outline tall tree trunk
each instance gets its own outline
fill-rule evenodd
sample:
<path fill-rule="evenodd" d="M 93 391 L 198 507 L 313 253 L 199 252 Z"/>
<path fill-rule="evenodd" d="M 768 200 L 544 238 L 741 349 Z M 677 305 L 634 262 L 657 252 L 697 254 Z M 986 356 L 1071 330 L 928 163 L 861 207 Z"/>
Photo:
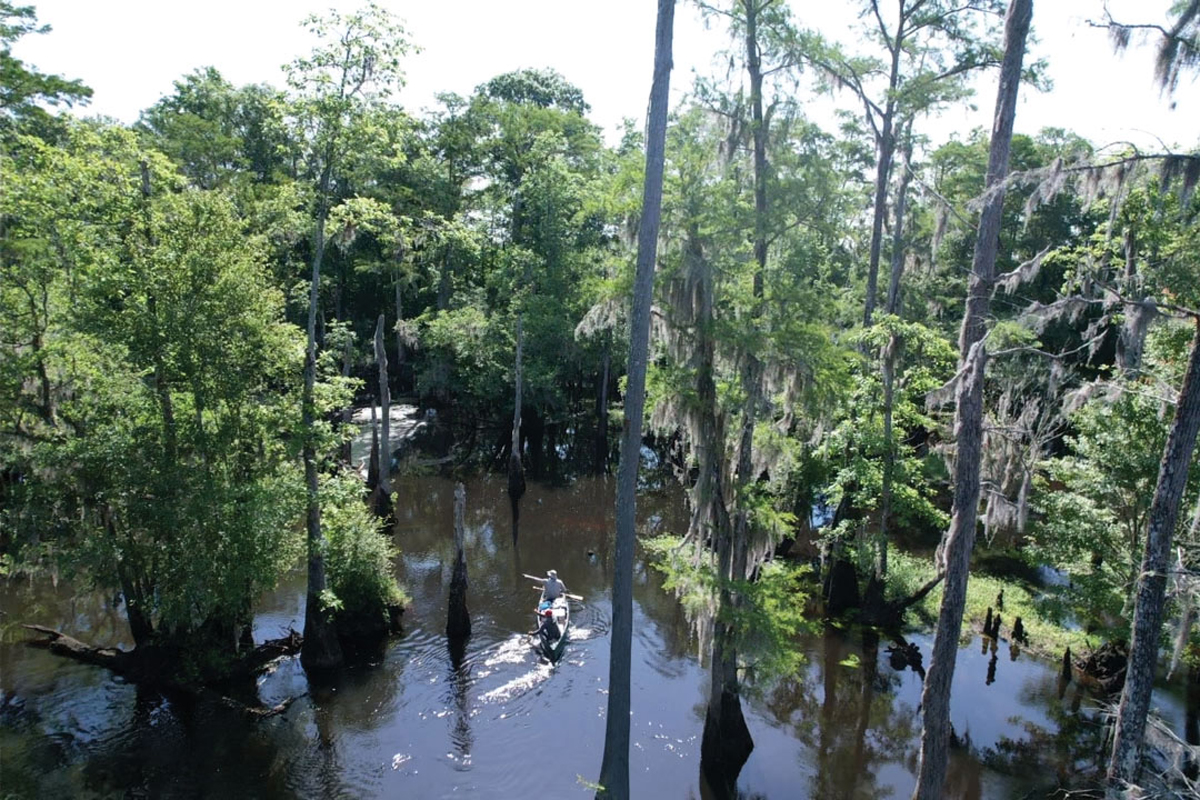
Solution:
<path fill-rule="evenodd" d="M 631 667 L 633 555 L 635 540 L 636 495 L 649 341 L 649 326 L 661 209 L 663 175 L 675 0 L 659 0 L 655 36 L 655 56 L 647 129 L 647 145 L 641 221 L 638 233 L 638 250 L 630 325 L 630 347 L 616 499 L 616 538 L 613 575 L 613 606 L 605 744 L 600 774 L 601 788 L 596 796 L 624 800 L 630 796 L 629 773 Z"/>
<path fill-rule="evenodd" d="M 960 357 L 964 363 L 957 394 L 955 434 L 956 443 L 954 496 L 951 525 L 944 546 L 945 584 L 928 674 L 922 695 L 923 725 L 919 774 L 913 797 L 917 800 L 933 800 L 942 797 L 947 768 L 950 725 L 950 693 L 968 581 L 970 556 L 977 525 L 983 413 L 983 391 L 987 354 L 983 339 L 993 284 L 1004 193 L 1002 182 L 1007 174 L 1014 116 L 1026 40 L 1032 16 L 1032 0 L 1011 0 L 1005 23 L 1005 49 L 990 147 L 986 189 L 991 193 L 982 210 L 976 242 L 966 310 L 960 335 Z"/>
<path fill-rule="evenodd" d="M 904 28 L 907 16 L 901 0 L 895 40 L 887 42 L 891 57 L 889 72 L 888 94 L 879 131 L 878 143 L 879 155 L 874 198 L 866 296 L 864 311 L 864 327 L 872 325 L 877 296 L 878 273 L 881 253 L 888 184 L 890 180 L 895 145 L 894 124 L 896 109 L 895 93 L 899 83 L 900 62 L 903 49 Z"/>
<path fill-rule="evenodd" d="M 378 459 L 379 485 L 383 494 L 390 493 L 390 467 L 392 451 L 390 437 L 390 392 L 387 357 L 384 337 L 385 315 L 381 313 L 378 318 L 374 338 L 375 355 L 378 367 L 381 431 Z"/>
<path fill-rule="evenodd" d="M 396 326 L 395 333 L 397 351 L 396 352 L 396 363 L 395 370 L 397 374 L 397 384 L 398 392 L 403 393 L 403 366 L 405 362 L 405 350 L 401 325 L 403 318 L 402 292 L 399 278 L 395 283 L 394 291 L 395 297 Z"/>
<path fill-rule="evenodd" d="M 514 375 L 515 380 L 513 417 L 510 453 L 508 465 L 508 479 L 507 490 L 510 498 L 512 521 L 512 536 L 515 544 L 518 536 L 519 502 L 526 490 L 526 484 L 521 454 L 522 367 L 523 347 L 523 313 L 518 313 L 516 328 L 516 345 Z"/>
<path fill-rule="evenodd" d="M 883 587 L 888 567 L 888 528 L 891 511 L 896 452 L 893 427 L 895 374 L 903 344 L 902 338 L 893 333 L 881 353 L 881 367 L 883 386 L 884 461 L 882 479 L 879 528 L 876 538 L 874 571 L 867 592 L 867 604 L 873 612 L 883 609 Z M 908 165 L 912 154 L 911 123 L 910 119 L 902 132 L 904 167 L 896 195 L 889 285 L 885 312 L 894 315 L 899 313 L 900 297 L 899 293 L 905 258 L 903 230 L 908 190 L 911 175 Z"/>
<path fill-rule="evenodd" d="M 886 577 L 888 566 L 888 534 L 896 456 L 893 425 L 895 373 L 902 346 L 902 339 L 894 333 L 881 353 L 881 363 L 884 395 L 883 399 L 884 457 L 881 498 L 881 510 L 876 545 L 876 558 L 873 577 L 878 592 L 882 592 L 882 584 Z"/>
<path fill-rule="evenodd" d="M 887 314 L 899 314 L 900 304 L 900 285 L 904 268 L 906 251 L 904 239 L 904 229 L 908 190 L 911 179 L 911 170 L 910 165 L 913 147 L 911 135 L 912 123 L 909 119 L 902 134 L 904 144 L 903 154 L 902 172 L 896 196 L 894 214 L 895 218 L 892 239 L 891 267 L 886 307 Z"/>
<path fill-rule="evenodd" d="M 883 388 L 884 459 L 881 492 L 879 529 L 876 538 L 874 571 L 867 592 L 867 605 L 873 613 L 883 608 L 883 584 L 888 570 L 888 527 L 891 510 L 896 454 L 893 426 L 895 374 L 903 344 L 902 338 L 893 333 L 881 353 L 881 368 Z M 886 313 L 894 315 L 899 313 L 900 298 L 899 291 L 905 260 L 903 229 L 911 173 L 908 167 L 912 152 L 911 123 L 910 119 L 902 132 L 904 168 L 897 191 L 892 242 L 891 267 L 886 307 Z"/>
<path fill-rule="evenodd" d="M 750 529 L 749 513 L 743 502 L 738 502 L 731 521 L 717 480 L 718 504 L 715 514 L 718 575 L 718 606 L 713 626 L 711 681 L 701 748 L 702 764 L 712 788 L 723 795 L 733 795 L 737 776 L 754 745 L 742 712 L 732 618 L 741 602 L 731 583 L 746 578 Z M 766 129 L 762 105 L 762 70 L 757 31 L 759 0 L 744 0 L 746 62 L 750 85 L 751 127 L 754 163 L 754 258 L 752 318 L 760 317 L 767 254 Z M 761 385 L 762 365 L 753 351 L 743 353 L 742 384 L 747 398 L 743 411 L 737 454 L 735 477 L 738 488 L 735 498 L 753 481 L 753 435 L 762 399 Z"/>
<path fill-rule="evenodd" d="M 1146 544 L 1137 589 L 1127 676 L 1117 713 L 1116 730 L 1107 776 L 1110 788 L 1118 790 L 1138 780 L 1143 743 L 1161 631 L 1170 549 L 1182 497 L 1186 487 L 1188 469 L 1200 426 L 1200 323 L 1197 319 L 1187 371 L 1177 402 L 1175 415 L 1164 451 L 1150 513 Z"/>
<path fill-rule="evenodd" d="M 306 522 L 308 559 L 304 638 L 301 653 L 301 663 L 305 669 L 318 671 L 336 668 L 344 662 L 331 613 L 322 607 L 322 595 L 326 589 L 326 578 L 323 554 L 325 547 L 321 519 L 315 425 L 316 320 L 319 301 L 320 270 L 325 248 L 325 227 L 328 210 L 328 195 L 331 173 L 331 167 L 327 158 L 320 182 L 318 211 L 314 236 L 309 310 L 307 324 L 307 340 L 302 398 L 303 458 L 307 496 Z"/>

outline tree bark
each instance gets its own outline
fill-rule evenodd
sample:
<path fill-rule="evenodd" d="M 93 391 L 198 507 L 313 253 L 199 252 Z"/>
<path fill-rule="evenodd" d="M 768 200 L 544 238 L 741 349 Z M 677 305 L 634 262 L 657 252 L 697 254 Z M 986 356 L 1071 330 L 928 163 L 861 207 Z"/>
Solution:
<path fill-rule="evenodd" d="M 929 669 L 921 698 L 924 712 L 919 777 L 913 796 L 916 800 L 935 800 L 943 795 L 948 760 L 950 693 L 968 581 L 970 556 L 976 530 L 980 487 L 979 480 L 983 430 L 983 391 L 987 354 L 983 339 L 993 283 L 1004 194 L 1002 181 L 1007 173 L 1014 116 L 1026 40 L 1032 16 L 1032 0 L 1011 0 L 1005 23 L 1005 48 L 990 147 L 986 189 L 989 193 L 983 209 L 976 241 L 968 298 L 960 338 L 960 357 L 964 364 L 957 395 L 955 434 L 956 443 L 954 496 L 951 525 L 944 545 L 945 585 Z"/>
<path fill-rule="evenodd" d="M 641 220 L 638 233 L 638 250 L 630 326 L 630 349 L 616 498 L 616 537 L 613 577 L 613 608 L 605 743 L 597 797 L 625 800 L 630 797 L 629 772 L 633 561 L 635 538 L 636 493 L 644 407 L 650 316 L 660 220 L 670 73 L 672 66 L 672 46 L 675 0 L 659 0 L 655 36 L 655 57 L 647 127 L 646 161 Z"/>
<path fill-rule="evenodd" d="M 904 144 L 903 149 L 903 169 L 896 195 L 892 241 L 891 266 L 886 307 L 887 314 L 899 314 L 900 304 L 900 285 L 905 263 L 905 246 L 903 233 L 906 213 L 908 188 L 911 180 L 910 162 L 913 148 L 911 133 L 912 122 L 909 120 L 902 135 Z"/>
<path fill-rule="evenodd" d="M 1196 320 L 1187 372 L 1177 402 L 1175 415 L 1164 451 L 1150 513 L 1145 550 L 1138 582 L 1127 676 L 1118 709 L 1112 754 L 1107 773 L 1109 788 L 1119 790 L 1138 781 L 1143 743 L 1160 638 L 1171 543 L 1187 478 L 1188 469 L 1200 426 L 1200 320 Z"/>

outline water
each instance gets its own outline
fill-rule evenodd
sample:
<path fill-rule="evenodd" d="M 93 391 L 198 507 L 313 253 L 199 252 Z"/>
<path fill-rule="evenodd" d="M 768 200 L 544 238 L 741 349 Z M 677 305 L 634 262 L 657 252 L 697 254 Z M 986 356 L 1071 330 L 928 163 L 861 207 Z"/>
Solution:
<path fill-rule="evenodd" d="M 311 686 L 295 661 L 285 662 L 259 684 L 266 703 L 304 695 L 279 717 L 252 723 L 231 711 L 140 690 L 102 671 L 23 646 L 17 622 L 36 621 L 66 630 L 94 643 L 130 644 L 112 597 L 73 592 L 68 585 L 13 583 L 2 589 L 4 634 L 0 650 L 0 791 L 13 796 L 254 797 L 473 797 L 590 796 L 582 781 L 596 779 L 603 747 L 609 645 L 613 482 L 602 478 L 580 480 L 565 488 L 531 485 L 522 505 L 519 547 L 513 548 L 504 480 L 482 478 L 467 483 L 466 540 L 474 632 L 460 670 L 452 668 L 444 634 L 452 550 L 453 483 L 437 478 L 400 478 L 395 536 L 403 550 L 396 571 L 413 598 L 401 635 L 378 663 L 348 670 L 330 687 Z M 859 632 L 827 628 L 801 638 L 808 660 L 795 676 L 745 687 L 745 714 L 755 745 L 737 786 L 744 797 L 907 797 L 913 786 L 918 748 L 921 677 L 889 666 L 886 638 L 872 649 Z M 963 745 L 952 752 L 950 798 L 1037 796 L 1078 770 L 1095 767 L 1099 731 L 1089 720 L 1090 700 L 1076 701 L 1074 685 L 1059 698 L 1056 668 L 1000 646 L 994 656 L 977 638 L 960 650 L 951 717 Z M 635 578 L 631 774 L 634 797 L 710 798 L 698 766 L 708 675 L 697 657 L 698 644 L 679 604 L 639 557 Z M 542 574 L 552 566 L 583 601 L 573 612 L 571 638 L 562 661 L 553 666 L 538 657 L 527 638 L 537 594 L 521 573 Z M 273 636 L 302 623 L 303 583 L 299 574 L 262 600 L 255 624 L 256 638 Z M 669 489 L 640 498 L 641 531 L 683 529 L 682 496 Z M 1170 724 L 1182 730 L 1183 705 L 1169 693 L 1155 696 Z M 930 636 L 909 635 L 928 657 Z"/>

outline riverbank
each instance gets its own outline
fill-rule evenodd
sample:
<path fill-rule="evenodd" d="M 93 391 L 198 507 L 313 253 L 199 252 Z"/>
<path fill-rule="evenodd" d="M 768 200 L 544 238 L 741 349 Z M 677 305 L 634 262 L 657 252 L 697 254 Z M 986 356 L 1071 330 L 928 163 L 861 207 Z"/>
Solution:
<path fill-rule="evenodd" d="M 1066 627 L 1048 616 L 1039 602 L 1039 595 L 1020 580 L 1003 578 L 973 570 L 968 583 L 966 603 L 960 639 L 963 643 L 982 630 L 989 609 L 1001 616 L 1000 638 L 1011 640 L 1012 627 L 1018 617 L 1022 620 L 1025 635 L 1020 647 L 1032 655 L 1048 659 L 1059 659 L 1067 646 L 1076 654 L 1098 647 L 1103 643 L 1102 638 L 1086 634 L 1082 629 Z M 889 599 L 909 596 L 936 575 L 933 559 L 894 550 L 889 555 L 889 571 L 886 591 Z M 932 628 L 936 621 L 942 598 L 942 589 L 940 585 L 909 610 L 922 628 Z M 997 598 L 1003 591 L 1003 609 L 998 608 Z"/>

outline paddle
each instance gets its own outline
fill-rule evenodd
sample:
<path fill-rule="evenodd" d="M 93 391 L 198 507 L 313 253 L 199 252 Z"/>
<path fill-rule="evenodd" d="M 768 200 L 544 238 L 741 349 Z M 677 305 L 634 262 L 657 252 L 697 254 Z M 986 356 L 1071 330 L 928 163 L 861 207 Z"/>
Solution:
<path fill-rule="evenodd" d="M 579 602 L 583 602 L 584 598 L 580 595 L 563 592 L 563 595 L 569 599 Z M 544 581 L 545 579 L 525 573 L 521 574 L 527 578 L 536 581 Z M 540 590 L 544 588 L 541 584 L 531 587 Z"/>

